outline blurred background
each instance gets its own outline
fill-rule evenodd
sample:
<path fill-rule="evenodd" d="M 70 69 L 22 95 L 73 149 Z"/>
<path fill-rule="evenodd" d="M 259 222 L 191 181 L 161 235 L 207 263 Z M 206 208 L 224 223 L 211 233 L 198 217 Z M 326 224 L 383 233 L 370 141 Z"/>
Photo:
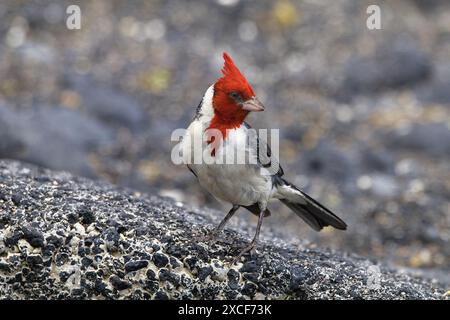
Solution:
<path fill-rule="evenodd" d="M 0 6 L 0 158 L 17 159 L 151 193 L 170 197 L 191 207 L 210 206 L 225 211 L 230 208 L 219 203 L 200 188 L 195 178 L 186 168 L 174 166 L 170 160 L 172 130 L 188 126 L 204 92 L 220 75 L 223 50 L 229 52 L 267 108 L 265 112 L 252 115 L 248 120 L 255 128 L 280 128 L 281 160 L 287 178 L 339 214 L 350 225 L 346 232 L 327 230 L 317 234 L 282 206 L 271 205 L 273 214 L 264 225 L 289 240 L 297 239 L 307 246 L 325 246 L 378 258 L 409 268 L 426 268 L 430 273 L 450 274 L 450 0 L 351 1 L 298 0 L 130 1 L 91 1 L 1 1 Z M 71 3 L 81 7 L 81 30 L 68 30 L 66 9 Z M 372 3 L 381 7 L 381 30 L 368 30 L 366 9 Z M 243 211 L 237 216 L 251 221 L 255 218 Z"/>

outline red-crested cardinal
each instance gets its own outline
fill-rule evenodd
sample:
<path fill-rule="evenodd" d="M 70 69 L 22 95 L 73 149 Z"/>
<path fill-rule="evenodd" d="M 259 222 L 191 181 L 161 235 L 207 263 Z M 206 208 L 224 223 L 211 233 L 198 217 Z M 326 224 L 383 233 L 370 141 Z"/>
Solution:
<path fill-rule="evenodd" d="M 215 238 L 229 220 L 239 208 L 243 207 L 258 217 L 255 235 L 251 243 L 240 252 L 233 262 L 237 261 L 245 254 L 256 248 L 259 236 L 263 218 L 270 215 L 267 205 L 269 200 L 278 199 L 315 230 L 319 231 L 326 226 L 331 226 L 338 229 L 346 230 L 346 223 L 325 207 L 295 186 L 284 179 L 282 169 L 278 164 L 276 172 L 268 172 L 267 168 L 277 160 L 272 158 L 268 146 L 263 142 L 267 152 L 260 154 L 258 147 L 247 143 L 250 135 L 251 127 L 244 121 L 249 112 L 258 112 L 264 110 L 264 106 L 256 97 L 252 88 L 243 75 L 235 65 L 228 54 L 223 53 L 224 65 L 222 70 L 223 76 L 208 88 L 196 111 L 195 118 L 186 131 L 189 138 L 184 137 L 182 143 L 182 153 L 186 160 L 188 168 L 197 177 L 200 184 L 214 196 L 219 199 L 232 204 L 232 208 L 217 227 L 210 232 L 209 239 Z M 238 150 L 245 150 L 246 159 L 255 159 L 254 163 L 220 163 L 201 161 L 193 161 L 195 139 L 200 139 L 202 148 L 206 150 L 205 154 L 209 155 L 213 158 L 221 157 L 225 154 Z M 222 135 L 212 137 L 204 132 L 214 129 Z"/>

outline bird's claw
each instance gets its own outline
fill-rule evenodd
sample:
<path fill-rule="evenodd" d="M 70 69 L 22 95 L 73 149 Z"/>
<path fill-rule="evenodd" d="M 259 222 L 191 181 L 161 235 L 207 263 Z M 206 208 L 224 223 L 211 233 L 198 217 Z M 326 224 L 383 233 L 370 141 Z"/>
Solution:
<path fill-rule="evenodd" d="M 252 254 L 253 250 L 254 252 L 256 248 L 256 242 L 252 241 L 250 244 L 243 249 L 241 251 L 233 260 L 231 264 L 233 265 L 238 262 L 241 258 L 243 256 L 247 253 L 248 253 Z"/>

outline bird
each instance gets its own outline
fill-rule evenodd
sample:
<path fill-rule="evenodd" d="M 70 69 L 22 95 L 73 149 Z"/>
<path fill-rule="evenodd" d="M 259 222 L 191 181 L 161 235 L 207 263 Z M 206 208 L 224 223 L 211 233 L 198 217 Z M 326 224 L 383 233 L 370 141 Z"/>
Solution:
<path fill-rule="evenodd" d="M 346 223 L 330 210 L 284 178 L 284 172 L 278 160 L 274 158 L 268 144 L 256 135 L 256 145 L 248 143 L 249 138 L 254 136 L 254 130 L 245 120 L 250 112 L 260 112 L 265 110 L 264 106 L 256 96 L 254 90 L 228 54 L 224 51 L 223 56 L 224 62 L 222 70 L 222 76 L 206 90 L 196 110 L 194 118 L 188 127 L 181 141 L 181 154 L 188 168 L 195 176 L 202 187 L 208 191 L 217 199 L 231 204 L 231 208 L 220 223 L 210 231 L 206 239 L 211 240 L 216 238 L 224 228 L 226 224 L 241 207 L 256 215 L 258 219 L 254 236 L 251 242 L 241 250 L 239 254 L 233 259 L 233 264 L 238 261 L 245 255 L 256 250 L 263 219 L 271 215 L 268 204 L 272 200 L 279 200 L 316 231 L 320 231 L 323 227 L 330 226 L 343 231 L 347 228 Z M 223 159 L 224 155 L 240 151 L 249 159 L 254 159 L 243 163 L 218 161 L 216 159 Z M 195 160 L 195 153 L 202 149 L 202 158 Z M 266 152 L 260 152 L 259 146 L 265 147 Z M 269 171 L 269 167 L 276 170 Z"/>

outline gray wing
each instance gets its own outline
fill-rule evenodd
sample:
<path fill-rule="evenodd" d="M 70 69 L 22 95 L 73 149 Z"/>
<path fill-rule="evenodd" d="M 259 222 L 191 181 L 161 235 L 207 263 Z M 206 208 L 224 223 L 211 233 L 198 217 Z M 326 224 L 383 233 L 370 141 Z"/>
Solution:
<path fill-rule="evenodd" d="M 274 157 L 272 157 L 272 153 L 270 148 L 269 145 L 258 136 L 256 136 L 257 142 L 257 157 L 258 165 L 265 168 L 269 168 L 273 165 L 278 165 L 278 171 L 274 174 L 272 175 L 272 179 L 276 181 L 284 175 L 284 172 L 278 160 Z M 248 123 L 244 122 L 244 126 L 248 129 L 252 129 L 252 128 Z M 260 147 L 264 142 L 265 148 L 265 150 L 260 151 Z"/>

